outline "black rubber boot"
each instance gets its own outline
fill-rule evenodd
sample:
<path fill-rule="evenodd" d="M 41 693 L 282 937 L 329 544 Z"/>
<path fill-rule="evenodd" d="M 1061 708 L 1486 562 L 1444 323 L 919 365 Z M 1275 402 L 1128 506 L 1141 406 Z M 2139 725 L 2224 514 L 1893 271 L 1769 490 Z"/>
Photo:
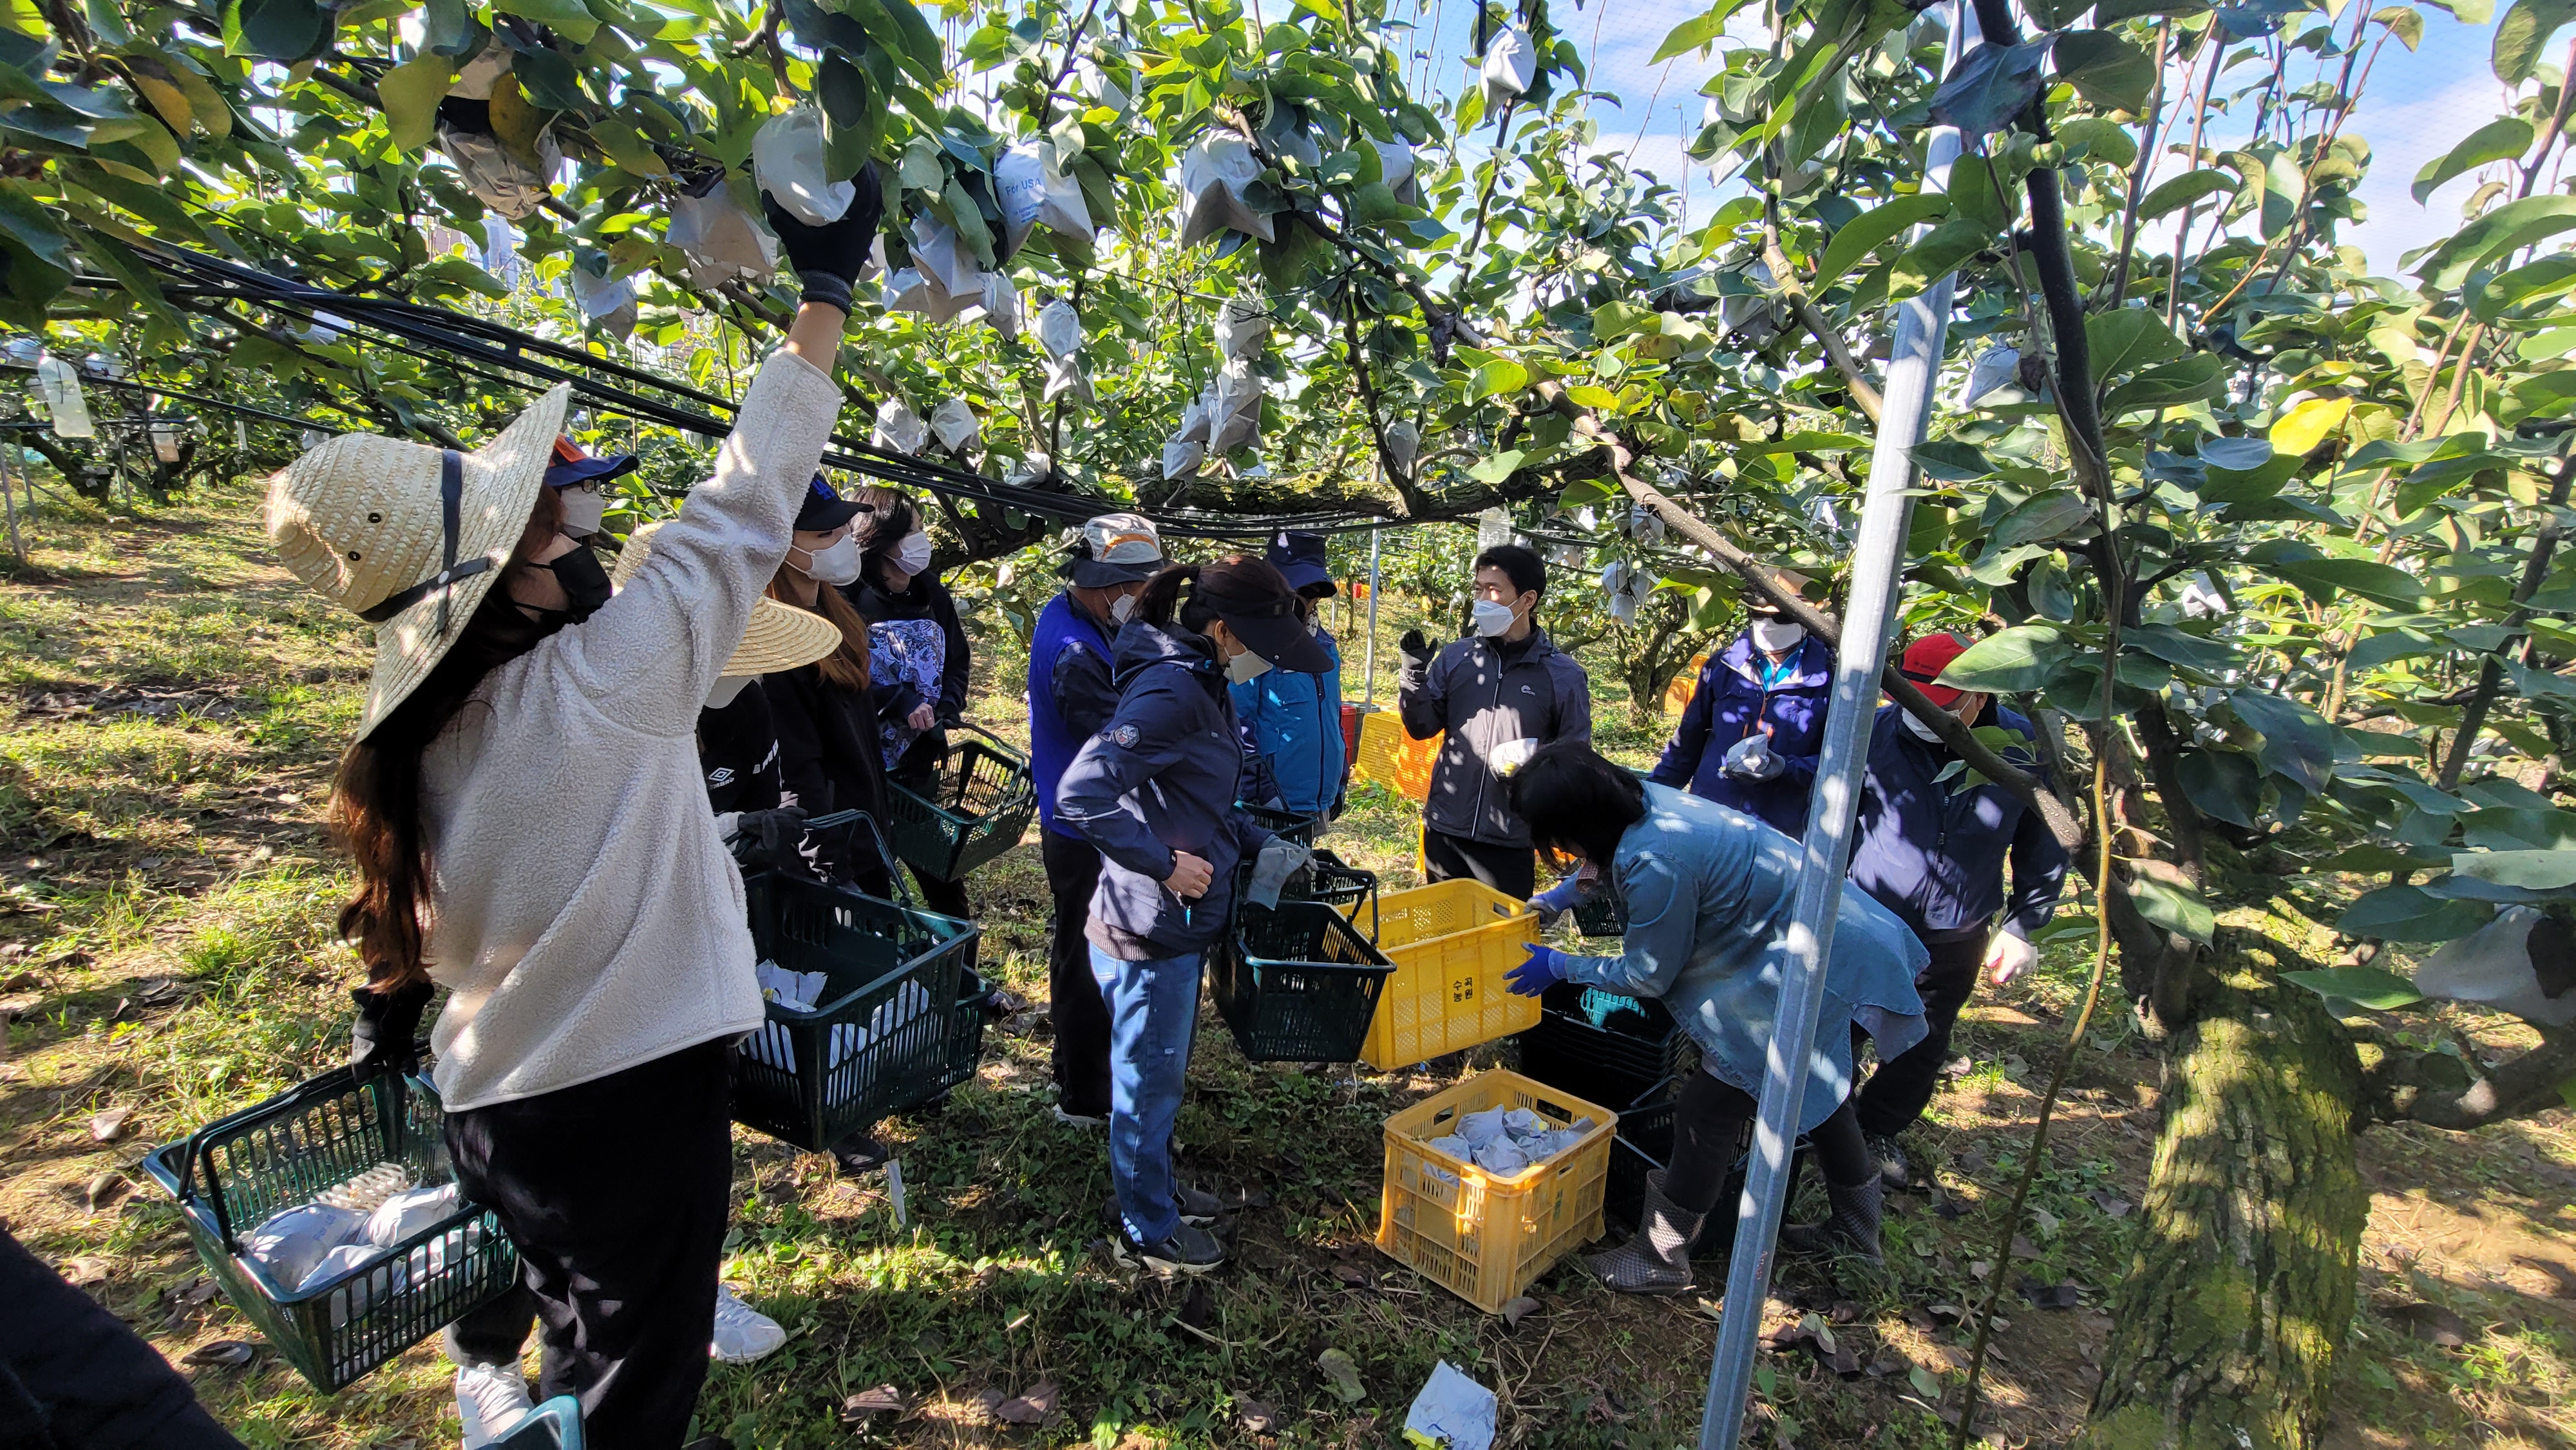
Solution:
<path fill-rule="evenodd" d="M 1586 1259 L 1587 1268 L 1616 1292 L 1665 1296 L 1682 1293 L 1694 1288 L 1689 1253 L 1707 1215 L 1686 1212 L 1669 1201 L 1664 1194 L 1664 1173 L 1660 1169 L 1646 1175 L 1639 1230 L 1626 1245 Z"/>
<path fill-rule="evenodd" d="M 1787 1252 L 1802 1254 L 1849 1254 L 1882 1264 L 1881 1238 L 1884 1178 L 1875 1172 L 1856 1184 L 1827 1184 L 1829 1215 L 1820 1224 L 1784 1227 L 1779 1235 L 1782 1248 Z"/>

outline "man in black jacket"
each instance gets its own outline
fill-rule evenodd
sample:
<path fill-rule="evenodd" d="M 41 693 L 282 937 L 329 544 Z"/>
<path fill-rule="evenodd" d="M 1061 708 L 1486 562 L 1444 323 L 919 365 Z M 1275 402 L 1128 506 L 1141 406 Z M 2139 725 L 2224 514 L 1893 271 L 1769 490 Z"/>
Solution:
<path fill-rule="evenodd" d="M 1407 733 L 1417 741 L 1446 733 L 1425 804 L 1423 853 L 1432 881 L 1470 876 L 1519 900 L 1535 892 L 1535 853 L 1526 825 L 1511 808 L 1505 779 L 1543 745 L 1559 739 L 1590 740 L 1592 727 L 1587 675 L 1573 657 L 1555 648 L 1533 619 L 1546 587 L 1544 565 L 1535 553 L 1517 545 L 1498 545 L 1479 554 L 1474 567 L 1474 634 L 1444 646 L 1435 657 L 1418 629 L 1400 640 L 1399 712 Z"/>

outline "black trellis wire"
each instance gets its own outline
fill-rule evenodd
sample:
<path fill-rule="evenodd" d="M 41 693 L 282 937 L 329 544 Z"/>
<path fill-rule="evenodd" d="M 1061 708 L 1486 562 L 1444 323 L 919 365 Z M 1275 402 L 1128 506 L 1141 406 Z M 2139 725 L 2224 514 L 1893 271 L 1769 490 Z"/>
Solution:
<path fill-rule="evenodd" d="M 729 399 L 493 321 L 416 303 L 355 295 L 305 283 L 157 240 L 137 253 L 166 278 L 165 293 L 256 306 L 345 333 L 367 332 L 370 340 L 502 386 L 525 388 L 570 384 L 575 394 L 593 407 L 714 439 L 730 430 L 713 413 L 736 411 Z M 1491 505 L 1487 498 L 1400 519 L 1356 508 L 1226 515 L 1197 509 L 1158 509 L 1101 496 L 1047 491 L 1004 482 L 837 435 L 821 460 L 829 466 L 894 484 L 1053 520 L 1077 521 L 1105 511 L 1141 512 L 1177 538 L 1246 539 L 1291 529 L 1328 534 L 1358 532 L 1395 524 L 1455 521 Z M 635 388 L 645 388 L 698 406 L 694 409 L 646 396 Z M 85 285 L 119 289 L 113 278 L 83 279 Z M 169 389 L 135 385 L 176 398 Z M 322 426 L 265 414 L 301 426 Z"/>

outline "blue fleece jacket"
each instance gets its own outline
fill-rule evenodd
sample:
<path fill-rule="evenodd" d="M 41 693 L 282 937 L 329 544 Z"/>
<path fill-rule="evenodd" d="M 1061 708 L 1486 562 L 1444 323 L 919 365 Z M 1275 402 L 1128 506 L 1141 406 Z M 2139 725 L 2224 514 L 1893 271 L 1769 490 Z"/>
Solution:
<path fill-rule="evenodd" d="M 1329 632 L 1319 631 L 1313 636 L 1333 659 L 1335 668 L 1318 675 L 1273 668 L 1253 680 L 1229 686 L 1232 701 L 1252 753 L 1263 762 L 1270 787 L 1287 811 L 1314 817 L 1328 812 L 1340 794 L 1346 750 L 1341 724 L 1341 690 L 1338 647 Z"/>
<path fill-rule="evenodd" d="M 1900 917 L 1928 944 L 1958 940 L 1987 931 L 2005 906 L 2004 869 L 2008 856 L 2014 881 L 2005 929 L 2025 938 L 2052 916 L 2071 861 L 2039 816 L 1998 785 L 1985 783 L 1960 791 L 1957 778 L 1936 779 L 1955 760 L 1945 746 L 1920 739 L 1905 723 L 1901 707 L 1890 704 L 1876 712 L 1850 872 L 1851 880 Z M 2018 713 L 1996 706 L 1988 722 L 2034 739 L 2033 724 Z M 2027 748 L 2004 751 L 2007 761 L 2047 778 L 2034 753 Z"/>
<path fill-rule="evenodd" d="M 1067 836 L 1079 835 L 1055 821 L 1055 804 L 1062 774 L 1084 742 L 1104 725 L 1117 706 L 1118 694 L 1112 680 L 1112 632 L 1065 593 L 1059 593 L 1042 611 L 1032 635 L 1026 701 L 1030 716 L 1032 768 L 1042 827 Z"/>
<path fill-rule="evenodd" d="M 1648 778 L 1653 783 L 1678 788 L 1754 816 L 1794 838 L 1804 834 L 1832 679 L 1834 655 L 1830 646 L 1810 636 L 1782 670 L 1774 670 L 1754 645 L 1749 630 L 1704 666 L 1674 734 Z M 1785 761 L 1783 774 L 1757 782 L 1726 774 L 1722 764 L 1728 752 L 1747 736 L 1768 729 L 1771 750 Z"/>
<path fill-rule="evenodd" d="M 1234 805 L 1242 755 L 1232 708 L 1213 642 L 1186 629 L 1134 620 L 1122 628 L 1116 643 L 1114 676 L 1120 691 L 1118 706 L 1106 725 L 1082 744 L 1058 786 L 1055 810 L 1057 825 L 1091 843 L 1105 858 L 1086 933 L 1091 942 L 1122 960 L 1158 960 L 1205 950 L 1229 924 L 1236 865 L 1271 837 Z M 1214 874 L 1205 894 L 1186 904 L 1164 885 L 1179 850 L 1206 860 Z"/>

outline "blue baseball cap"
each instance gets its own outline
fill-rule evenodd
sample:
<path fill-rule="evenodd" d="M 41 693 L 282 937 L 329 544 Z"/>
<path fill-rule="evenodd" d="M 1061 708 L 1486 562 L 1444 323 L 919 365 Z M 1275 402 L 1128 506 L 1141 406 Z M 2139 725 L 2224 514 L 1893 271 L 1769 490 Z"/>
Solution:
<path fill-rule="evenodd" d="M 588 456 L 568 440 L 558 437 L 550 463 L 542 476 L 545 486 L 557 489 L 585 484 L 601 483 L 635 471 L 640 467 L 640 460 L 632 455 Z"/>
<path fill-rule="evenodd" d="M 843 500 L 819 471 L 810 481 L 808 490 L 800 505 L 793 527 L 797 531 L 826 532 L 839 528 L 861 512 L 874 512 L 868 505 L 852 500 Z"/>
<path fill-rule="evenodd" d="M 1321 589 L 1309 597 L 1329 597 L 1339 591 L 1326 562 L 1326 542 L 1322 535 L 1310 532 L 1284 531 L 1272 538 L 1265 551 L 1265 559 L 1281 572 L 1293 590 L 1306 595 L 1320 585 Z"/>

